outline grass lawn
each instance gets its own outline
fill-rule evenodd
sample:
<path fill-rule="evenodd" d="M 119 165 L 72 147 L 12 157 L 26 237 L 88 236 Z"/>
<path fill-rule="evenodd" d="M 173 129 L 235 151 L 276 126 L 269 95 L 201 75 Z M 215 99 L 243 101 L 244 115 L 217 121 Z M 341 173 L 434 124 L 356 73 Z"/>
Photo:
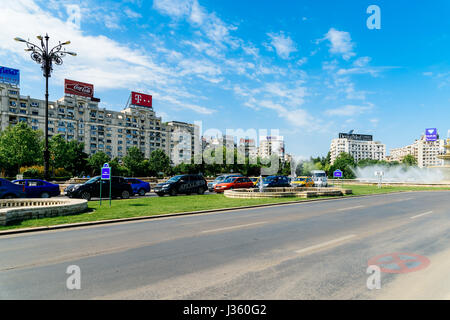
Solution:
<path fill-rule="evenodd" d="M 172 213 L 195 211 L 212 209 L 231 208 L 252 205 L 286 202 L 304 200 L 304 198 L 284 198 L 250 199 L 235 199 L 227 198 L 222 194 L 212 194 L 208 195 L 199 195 L 168 197 L 150 197 L 126 200 L 113 200 L 111 209 L 109 206 L 109 201 L 103 201 L 101 207 L 98 200 L 89 202 L 89 212 L 77 215 L 37 219 L 27 220 L 12 225 L 4 226 L 0 226 L 0 231 L 9 229 L 24 228 L 47 226 L 62 224 L 115 219 L 144 216 L 148 216 Z M 375 186 L 353 185 L 344 185 L 345 188 L 353 189 L 353 195 L 363 195 L 401 191 L 440 190 L 450 190 L 450 188 L 418 187 L 410 187 L 396 186 L 390 187 L 386 186 L 380 189 Z"/>

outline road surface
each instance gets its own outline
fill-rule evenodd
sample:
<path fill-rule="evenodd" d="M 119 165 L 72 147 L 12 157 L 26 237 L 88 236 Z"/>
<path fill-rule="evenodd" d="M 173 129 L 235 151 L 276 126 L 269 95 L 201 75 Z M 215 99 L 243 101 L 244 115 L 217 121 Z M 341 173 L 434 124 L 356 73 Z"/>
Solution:
<path fill-rule="evenodd" d="M 450 191 L 412 192 L 333 200 L 169 218 L 0 237 L 0 299 L 450 299 Z M 381 289 L 368 290 L 366 283 L 369 276 L 366 272 L 369 259 L 375 256 L 399 252 L 417 254 L 427 258 L 431 263 L 420 271 L 399 274 L 381 273 Z M 81 273 L 81 290 L 67 290 L 67 267 L 71 265 L 79 266 Z"/>

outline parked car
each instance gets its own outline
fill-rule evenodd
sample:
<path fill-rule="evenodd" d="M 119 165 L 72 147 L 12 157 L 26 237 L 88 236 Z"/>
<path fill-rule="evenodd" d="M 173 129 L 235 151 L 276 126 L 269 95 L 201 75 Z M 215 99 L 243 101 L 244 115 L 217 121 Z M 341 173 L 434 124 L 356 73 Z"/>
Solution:
<path fill-rule="evenodd" d="M 15 180 L 11 182 L 19 185 L 24 186 L 27 198 L 46 198 L 58 196 L 60 195 L 60 187 L 58 184 L 54 184 L 43 180 L 35 179 L 23 179 L 19 180 Z"/>
<path fill-rule="evenodd" d="M 250 188 L 254 187 L 254 183 L 253 182 L 250 178 L 240 176 L 242 177 L 230 177 L 220 183 L 217 184 L 214 189 L 215 192 L 220 193 L 224 192 L 226 190 L 231 189 L 246 188 Z"/>
<path fill-rule="evenodd" d="M 208 189 L 211 193 L 212 192 L 214 191 L 214 187 L 219 183 L 223 182 L 225 180 L 230 177 L 239 177 L 243 175 L 238 173 L 236 174 L 226 174 L 218 176 L 213 182 L 208 183 Z"/>
<path fill-rule="evenodd" d="M 263 182 L 263 187 L 290 187 L 290 185 L 288 177 L 284 176 L 270 176 L 263 178 L 262 184 Z M 259 187 L 260 182 L 259 181 L 257 187 Z"/>
<path fill-rule="evenodd" d="M 147 193 L 150 192 L 150 183 L 142 181 L 142 180 L 134 178 L 125 178 L 125 181 L 131 185 L 133 192 L 133 194 L 138 194 L 139 196 L 143 196 Z"/>
<path fill-rule="evenodd" d="M 310 173 L 312 174 L 312 178 L 314 182 L 315 186 L 320 187 L 327 187 L 328 185 L 328 179 L 326 174 L 325 171 L 321 170 L 314 170 Z"/>
<path fill-rule="evenodd" d="M 292 180 L 291 182 L 291 186 L 294 187 L 312 187 L 314 186 L 314 182 L 312 179 L 312 177 L 300 176 L 302 177 L 297 177 Z"/>
<path fill-rule="evenodd" d="M 166 193 L 172 196 L 176 196 L 178 194 L 189 194 L 194 193 L 203 194 L 208 188 L 207 183 L 205 179 L 202 175 L 196 174 L 190 174 L 186 175 L 178 175 L 171 178 L 165 182 L 157 184 L 154 188 L 155 193 L 159 196 L 164 196 Z"/>
<path fill-rule="evenodd" d="M 0 179 L 0 199 L 22 198 L 26 198 L 25 186 L 21 186 L 13 183 L 5 179 L 1 178 Z"/>
<path fill-rule="evenodd" d="M 71 187 L 66 188 L 66 195 L 71 198 L 81 198 L 89 201 L 92 197 L 100 197 L 100 184 L 102 184 L 102 198 L 109 198 L 110 180 L 101 180 L 101 176 L 96 176 L 98 177 L 94 177 L 82 184 L 78 184 Z M 112 177 L 111 182 L 111 197 L 116 198 L 128 199 L 133 193 L 131 185 L 125 181 L 124 177 Z"/>
<path fill-rule="evenodd" d="M 250 177 L 250 180 L 253 182 L 254 186 L 257 186 L 260 178 L 258 177 Z"/>

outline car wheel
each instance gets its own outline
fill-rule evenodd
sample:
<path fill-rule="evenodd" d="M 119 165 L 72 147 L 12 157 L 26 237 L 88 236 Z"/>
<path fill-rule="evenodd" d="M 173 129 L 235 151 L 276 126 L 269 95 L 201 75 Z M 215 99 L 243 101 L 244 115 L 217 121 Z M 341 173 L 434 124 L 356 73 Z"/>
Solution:
<path fill-rule="evenodd" d="M 89 192 L 85 191 L 83 193 L 82 191 L 81 198 L 88 201 L 91 199 L 91 194 Z"/>
<path fill-rule="evenodd" d="M 201 186 L 198 190 L 198 194 L 201 195 L 205 193 L 205 189 L 202 187 Z"/>
<path fill-rule="evenodd" d="M 172 189 L 169 193 L 170 196 L 176 196 L 177 194 L 176 190 L 174 189 Z"/>
<path fill-rule="evenodd" d="M 41 194 L 41 198 L 50 198 L 50 196 L 48 192 L 44 192 Z"/>
<path fill-rule="evenodd" d="M 125 190 L 123 192 L 122 190 L 121 197 L 123 199 L 129 199 L 130 195 L 129 191 Z"/>
<path fill-rule="evenodd" d="M 141 196 L 145 196 L 146 192 L 145 189 L 141 188 L 138 193 L 140 197 Z"/>

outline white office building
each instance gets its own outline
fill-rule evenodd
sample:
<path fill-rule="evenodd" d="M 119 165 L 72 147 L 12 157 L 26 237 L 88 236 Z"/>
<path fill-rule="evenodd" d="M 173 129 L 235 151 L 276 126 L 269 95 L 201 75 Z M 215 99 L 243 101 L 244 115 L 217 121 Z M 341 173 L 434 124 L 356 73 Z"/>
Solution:
<path fill-rule="evenodd" d="M 386 145 L 378 141 L 373 141 L 373 137 L 370 135 L 357 134 L 349 133 L 340 133 L 338 138 L 333 139 L 330 147 L 331 161 L 332 165 L 336 159 L 340 154 L 344 152 L 350 154 L 355 160 L 355 162 L 365 159 L 384 160 L 386 155 Z"/>

